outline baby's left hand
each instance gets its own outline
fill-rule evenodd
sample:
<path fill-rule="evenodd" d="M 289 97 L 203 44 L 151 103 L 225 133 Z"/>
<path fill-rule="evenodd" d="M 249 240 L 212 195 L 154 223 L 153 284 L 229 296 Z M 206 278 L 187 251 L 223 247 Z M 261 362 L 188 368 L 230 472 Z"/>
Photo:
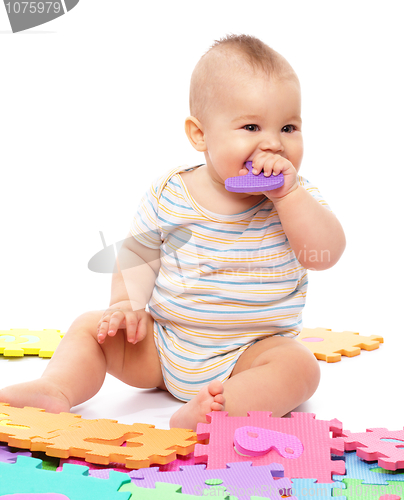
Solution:
<path fill-rule="evenodd" d="M 298 187 L 297 172 L 295 168 L 291 162 L 285 158 L 279 155 L 266 152 L 262 152 L 257 154 L 253 159 L 252 164 L 252 172 L 257 175 L 263 170 L 265 176 L 276 175 L 282 173 L 284 177 L 284 185 L 274 190 L 263 192 L 267 197 L 272 200 L 283 198 Z"/>

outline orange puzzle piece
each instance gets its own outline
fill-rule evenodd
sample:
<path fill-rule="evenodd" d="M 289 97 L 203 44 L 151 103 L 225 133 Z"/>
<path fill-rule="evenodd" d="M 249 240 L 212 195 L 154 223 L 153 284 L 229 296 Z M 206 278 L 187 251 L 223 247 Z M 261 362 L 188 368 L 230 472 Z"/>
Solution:
<path fill-rule="evenodd" d="M 192 452 L 197 441 L 196 433 L 190 430 L 173 428 L 169 430 L 155 429 L 153 425 L 145 424 L 120 424 L 113 420 L 105 419 L 91 420 L 83 419 L 78 415 L 68 413 L 52 414 L 36 408 L 26 407 L 22 409 L 12 407 L 4 403 L 0 403 L 0 441 L 7 442 L 10 446 L 44 452 L 48 455 L 61 458 L 67 458 L 71 456 L 82 458 L 91 463 L 107 465 L 113 462 L 123 463 L 129 468 L 137 468 L 148 467 L 152 464 L 165 464 L 177 459 L 177 454 L 184 455 Z"/>
<path fill-rule="evenodd" d="M 361 336 L 356 332 L 345 331 L 343 332 L 334 332 L 329 329 L 321 328 L 317 328 L 313 329 L 303 328 L 296 340 L 300 342 L 313 352 L 317 359 L 326 361 L 330 363 L 341 361 L 341 354 L 350 357 L 359 355 L 362 349 L 369 351 L 378 348 L 380 344 L 384 341 L 383 337 L 375 335 L 369 336 Z"/>

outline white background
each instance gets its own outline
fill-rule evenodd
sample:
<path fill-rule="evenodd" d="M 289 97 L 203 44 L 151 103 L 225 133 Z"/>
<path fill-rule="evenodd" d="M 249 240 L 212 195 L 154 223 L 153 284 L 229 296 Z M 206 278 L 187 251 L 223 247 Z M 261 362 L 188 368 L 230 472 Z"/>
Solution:
<path fill-rule="evenodd" d="M 312 274 L 304 317 L 305 326 L 357 331 L 364 335 L 383 335 L 386 343 L 378 350 L 333 364 L 321 363 L 323 378 L 317 394 L 299 410 L 314 412 L 321 419 L 339 418 L 347 429 L 361 432 L 367 427 L 403 428 L 402 380 L 404 353 L 402 314 L 403 155 L 402 150 L 404 73 L 402 68 L 404 43 L 400 2 L 306 0 L 241 2 L 234 0 L 177 1 L 83 0 L 69 13 L 53 22 L 13 35 L 4 9 L 0 4 L 0 119 L 1 329 L 25 327 L 31 329 L 56 328 L 65 332 L 74 318 L 86 310 L 108 307 L 110 276 L 92 273 L 87 267 L 88 259 L 102 248 L 100 230 L 108 245 L 125 237 L 141 196 L 155 177 L 180 164 L 200 164 L 204 158 L 190 147 L 182 128 L 188 112 L 188 87 L 192 69 L 214 40 L 230 33 L 253 34 L 284 55 L 296 70 L 302 84 L 305 155 L 301 173 L 318 186 L 347 231 L 347 251 L 334 269 Z M 97 397 L 75 409 L 86 418 L 114 418 L 127 423 L 143 421 L 167 428 L 169 415 L 180 404 L 166 393 L 134 390 L 110 378 Z M 15 360 L 0 358 L 1 386 L 39 376 L 48 361 L 33 357 Z"/>

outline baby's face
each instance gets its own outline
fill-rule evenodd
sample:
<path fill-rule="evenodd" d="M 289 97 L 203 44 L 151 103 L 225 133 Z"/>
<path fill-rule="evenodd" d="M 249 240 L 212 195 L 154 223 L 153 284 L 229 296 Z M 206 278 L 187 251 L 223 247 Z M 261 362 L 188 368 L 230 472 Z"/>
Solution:
<path fill-rule="evenodd" d="M 229 83 L 213 96 L 213 101 L 205 113 L 202 124 L 207 148 L 205 156 L 209 173 L 217 181 L 223 184 L 228 177 L 237 176 L 247 161 L 251 161 L 257 153 L 264 151 L 269 155 L 277 154 L 288 159 L 298 171 L 299 170 L 303 154 L 303 144 L 301 128 L 301 99 L 299 82 L 293 77 L 269 77 L 262 73 L 248 79 L 236 76 L 229 79 Z"/>

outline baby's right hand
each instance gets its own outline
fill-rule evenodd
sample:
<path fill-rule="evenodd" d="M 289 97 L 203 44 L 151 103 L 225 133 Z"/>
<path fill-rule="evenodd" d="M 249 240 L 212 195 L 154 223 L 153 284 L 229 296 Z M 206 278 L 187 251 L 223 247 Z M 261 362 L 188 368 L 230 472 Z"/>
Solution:
<path fill-rule="evenodd" d="M 129 300 L 127 303 L 118 303 L 105 310 L 102 317 L 97 326 L 98 330 L 97 337 L 98 342 L 102 344 L 108 336 L 114 337 L 119 329 L 126 329 L 127 341 L 133 344 L 135 344 L 145 338 L 147 333 L 147 322 L 150 315 L 143 309 L 134 311 L 131 307 Z"/>

